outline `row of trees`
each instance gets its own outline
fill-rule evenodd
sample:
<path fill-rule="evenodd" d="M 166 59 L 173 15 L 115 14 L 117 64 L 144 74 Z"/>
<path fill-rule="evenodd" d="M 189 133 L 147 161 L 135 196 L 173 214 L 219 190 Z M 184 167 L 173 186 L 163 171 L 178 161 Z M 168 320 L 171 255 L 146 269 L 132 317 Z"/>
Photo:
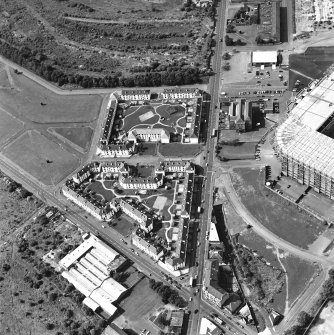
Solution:
<path fill-rule="evenodd" d="M 242 41 L 240 40 L 242 39 L 237 39 L 235 42 L 233 38 L 232 38 L 227 35 L 225 37 L 225 42 L 226 46 L 241 46 L 246 45 L 246 43 Z"/>
<path fill-rule="evenodd" d="M 171 286 L 164 285 L 162 282 L 158 281 L 153 280 L 155 279 L 150 279 L 149 286 L 161 296 L 162 300 L 165 304 L 169 303 L 181 308 L 186 307 L 187 303 L 183 298 L 179 296 L 178 292 L 177 292 L 169 287 Z"/>
<path fill-rule="evenodd" d="M 162 72 L 151 72 L 142 74 L 138 74 L 126 77 L 119 73 L 112 76 L 99 77 L 99 78 L 86 75 L 84 76 L 79 74 L 67 73 L 52 64 L 46 55 L 42 54 L 36 50 L 31 50 L 29 47 L 17 48 L 0 40 L 0 49 L 3 56 L 28 69 L 33 71 L 47 80 L 56 83 L 60 86 L 67 84 L 72 84 L 80 86 L 84 88 L 98 87 L 109 88 L 122 86 L 127 87 L 133 87 L 137 86 L 142 87 L 168 85 L 186 85 L 201 82 L 199 69 L 194 67 L 182 68 L 176 71 L 169 71 L 169 68 Z"/>

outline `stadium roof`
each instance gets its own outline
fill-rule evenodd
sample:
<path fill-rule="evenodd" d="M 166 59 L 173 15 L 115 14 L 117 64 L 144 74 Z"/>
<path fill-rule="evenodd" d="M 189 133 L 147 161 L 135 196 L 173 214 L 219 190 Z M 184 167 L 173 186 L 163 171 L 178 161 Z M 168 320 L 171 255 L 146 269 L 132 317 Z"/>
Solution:
<path fill-rule="evenodd" d="M 253 51 L 252 56 L 252 62 L 255 63 L 276 63 L 277 61 L 277 51 Z"/>
<path fill-rule="evenodd" d="M 331 138 L 317 131 L 334 112 L 334 72 L 327 76 L 311 91 L 302 99 L 297 99 L 298 104 L 292 109 L 289 116 L 285 122 L 277 128 L 276 137 L 277 145 L 283 154 L 293 158 L 314 169 L 334 179 L 334 140 Z"/>

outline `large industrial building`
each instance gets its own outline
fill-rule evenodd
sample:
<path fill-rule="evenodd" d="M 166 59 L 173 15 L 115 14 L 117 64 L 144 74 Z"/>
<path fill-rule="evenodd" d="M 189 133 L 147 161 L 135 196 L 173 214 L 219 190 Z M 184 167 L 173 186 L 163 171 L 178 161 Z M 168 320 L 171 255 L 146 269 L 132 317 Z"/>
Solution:
<path fill-rule="evenodd" d="M 94 236 L 92 235 L 87 239 L 73 251 L 62 259 L 58 265 L 63 269 L 62 276 L 75 286 L 75 288 L 87 297 L 82 302 L 94 311 L 100 308 L 111 316 L 116 312 L 117 308 L 113 303 L 118 300 L 126 294 L 127 289 L 109 276 L 115 271 L 118 271 L 126 262 L 125 258 Z"/>
<path fill-rule="evenodd" d="M 333 119 L 334 113 L 334 72 L 326 76 L 316 85 L 312 84 L 309 89 L 297 95 L 288 117 L 285 122 L 278 127 L 276 133 L 276 148 L 281 158 L 282 170 L 283 174 L 297 180 L 299 183 L 311 186 L 315 191 L 323 193 L 333 199 L 334 197 L 334 142 L 333 138 L 334 132 L 334 123 Z"/>

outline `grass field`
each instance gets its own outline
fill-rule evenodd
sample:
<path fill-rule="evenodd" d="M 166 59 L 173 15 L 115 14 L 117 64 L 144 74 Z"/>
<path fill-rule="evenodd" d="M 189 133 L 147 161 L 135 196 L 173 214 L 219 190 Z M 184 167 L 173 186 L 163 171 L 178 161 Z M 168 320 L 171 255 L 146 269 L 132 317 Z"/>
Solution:
<path fill-rule="evenodd" d="M 139 155 L 150 155 L 155 156 L 157 153 L 157 143 L 142 142 L 141 145 L 139 152 Z"/>
<path fill-rule="evenodd" d="M 301 293 L 305 289 L 306 285 L 315 273 L 317 267 L 311 263 L 291 255 L 286 255 L 288 256 L 282 258 L 281 260 L 288 274 L 288 298 L 290 306 Z"/>
<path fill-rule="evenodd" d="M 152 324 L 149 320 L 150 315 L 151 316 L 163 305 L 160 298 L 157 293 L 150 289 L 149 284 L 149 280 L 145 278 L 135 286 L 129 297 L 120 302 L 120 307 L 125 311 L 120 317 L 116 319 L 115 323 L 121 327 L 125 329 L 131 329 L 139 334 L 144 328 L 148 330 L 153 334 L 157 334 L 157 330 Z"/>
<path fill-rule="evenodd" d="M 221 150 L 220 151 L 219 156 L 226 159 L 230 160 L 247 159 L 254 159 L 255 157 L 256 142 L 245 142 L 243 143 L 239 143 L 236 145 L 223 145 Z"/>
<path fill-rule="evenodd" d="M 140 128 L 142 124 L 148 125 L 152 125 L 155 124 L 158 120 L 159 119 L 157 115 L 154 115 L 144 121 L 141 121 L 141 117 L 150 112 L 154 112 L 154 108 L 152 106 L 146 105 L 142 105 L 144 106 L 140 106 L 137 110 L 137 107 L 133 107 L 133 109 L 127 113 L 125 114 L 127 115 L 123 120 L 123 129 L 127 132 L 131 129 L 136 126 Z"/>
<path fill-rule="evenodd" d="M 0 144 L 3 144 L 7 140 L 18 132 L 23 129 L 23 122 L 22 122 L 16 118 L 15 118 L 9 114 L 1 108 L 0 109 Z"/>
<path fill-rule="evenodd" d="M 108 201 L 110 201 L 114 198 L 115 198 L 114 194 L 110 191 L 105 189 L 102 185 L 100 181 L 93 181 L 87 188 L 95 192 L 99 195 L 103 197 L 102 198 Z"/>
<path fill-rule="evenodd" d="M 89 127 L 68 127 L 60 128 L 56 127 L 58 128 L 51 128 L 54 132 L 62 137 L 78 146 L 84 150 L 87 150 L 89 147 L 93 133 L 93 129 Z"/>
<path fill-rule="evenodd" d="M 159 115 L 165 119 L 166 120 L 162 120 L 162 123 L 169 125 L 175 126 L 178 119 L 185 115 L 185 109 L 183 106 L 179 105 L 162 105 L 158 107 L 157 106 L 156 111 Z"/>
<path fill-rule="evenodd" d="M 283 199 L 278 195 L 266 189 L 264 185 L 264 169 L 253 169 L 242 168 L 235 169 L 231 175 L 234 186 L 243 203 L 248 209 L 252 215 L 256 218 L 265 226 L 278 236 L 291 243 L 299 246 L 306 249 L 325 229 L 320 221 L 302 211 L 298 211 L 295 206 Z"/>
<path fill-rule="evenodd" d="M 131 218 L 125 214 L 123 214 L 117 218 L 115 218 L 112 220 L 113 228 L 117 231 L 122 235 L 125 236 L 123 237 L 130 235 L 133 230 L 137 224 L 136 221 Z"/>
<path fill-rule="evenodd" d="M 28 173 L 41 182 L 47 185 L 53 185 L 58 183 L 75 169 L 79 162 L 79 160 L 73 155 L 54 142 L 48 139 L 36 131 L 27 131 L 4 149 L 3 154 Z"/>
<path fill-rule="evenodd" d="M 201 148 L 202 148 L 200 144 L 188 144 L 175 143 L 171 143 L 167 144 L 160 144 L 159 147 L 159 153 L 165 157 L 193 157 L 201 152 Z"/>
<path fill-rule="evenodd" d="M 317 79 L 321 78 L 325 70 L 333 63 L 334 51 L 334 47 L 309 47 L 304 53 L 300 54 L 291 54 L 289 58 L 290 69 L 289 74 L 289 89 L 292 90 L 297 79 L 301 80 L 301 84 L 299 88 L 301 88 L 305 86 L 312 80 L 308 78 L 295 73 L 290 70 L 295 70 L 312 78 Z"/>
<path fill-rule="evenodd" d="M 82 95 L 64 96 L 58 95 L 46 89 L 23 75 L 17 75 L 12 72 L 13 79 L 19 90 L 0 90 L 0 106 L 11 114 L 26 119 L 39 123 L 66 122 L 88 122 L 96 119 L 102 102 L 101 96 L 95 95 Z M 41 103 L 46 104 L 41 106 Z"/>

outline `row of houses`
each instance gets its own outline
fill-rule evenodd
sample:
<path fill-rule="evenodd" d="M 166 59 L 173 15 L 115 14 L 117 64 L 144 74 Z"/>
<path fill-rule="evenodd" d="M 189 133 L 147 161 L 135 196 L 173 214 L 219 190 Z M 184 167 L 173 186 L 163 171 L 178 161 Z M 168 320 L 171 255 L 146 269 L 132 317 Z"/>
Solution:
<path fill-rule="evenodd" d="M 194 178 L 194 171 L 189 162 L 184 162 L 182 161 L 178 162 L 172 161 L 174 162 L 165 162 L 163 167 L 167 172 L 178 173 L 183 173 L 184 179 L 179 184 L 177 188 L 177 195 L 175 199 L 175 206 L 174 219 L 178 221 L 178 237 L 175 243 L 175 250 L 165 258 L 164 263 L 167 269 L 168 269 L 172 272 L 184 268 L 187 263 L 189 232 L 191 223 L 190 218 Z M 141 250 L 157 261 L 164 256 L 164 252 L 162 248 L 155 246 L 143 237 L 134 233 L 132 239 L 133 244 Z"/>
<path fill-rule="evenodd" d="M 201 91 L 197 88 L 168 88 L 161 91 L 160 97 L 164 100 L 188 99 L 192 99 L 196 97 L 201 96 Z M 136 89 L 131 90 L 122 90 L 120 95 L 118 97 L 120 101 L 131 101 L 135 102 L 140 101 L 147 101 L 151 100 L 151 94 L 150 90 Z"/>

